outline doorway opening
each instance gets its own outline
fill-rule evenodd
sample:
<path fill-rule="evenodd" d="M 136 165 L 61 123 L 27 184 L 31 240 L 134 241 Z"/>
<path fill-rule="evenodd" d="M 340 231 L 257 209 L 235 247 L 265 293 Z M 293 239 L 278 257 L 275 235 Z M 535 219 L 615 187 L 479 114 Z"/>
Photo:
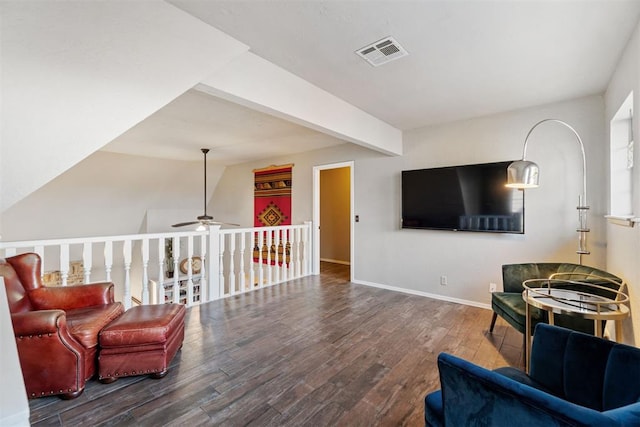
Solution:
<path fill-rule="evenodd" d="M 313 186 L 313 274 L 320 274 L 321 260 L 326 268 L 345 274 L 345 270 L 348 269 L 348 280 L 353 281 L 354 275 L 354 220 L 353 210 L 354 204 L 353 189 L 354 185 L 352 161 L 314 167 Z"/>

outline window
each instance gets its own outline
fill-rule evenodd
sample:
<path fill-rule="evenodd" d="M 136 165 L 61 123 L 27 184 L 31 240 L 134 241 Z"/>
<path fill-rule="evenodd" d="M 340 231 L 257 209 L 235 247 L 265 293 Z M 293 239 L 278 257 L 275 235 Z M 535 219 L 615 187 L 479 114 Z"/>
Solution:
<path fill-rule="evenodd" d="M 633 165 L 634 153 L 633 118 L 633 92 L 631 92 L 612 119 L 610 125 L 610 213 L 612 217 L 622 218 L 633 217 L 633 202 L 632 198 L 633 190 Z"/>

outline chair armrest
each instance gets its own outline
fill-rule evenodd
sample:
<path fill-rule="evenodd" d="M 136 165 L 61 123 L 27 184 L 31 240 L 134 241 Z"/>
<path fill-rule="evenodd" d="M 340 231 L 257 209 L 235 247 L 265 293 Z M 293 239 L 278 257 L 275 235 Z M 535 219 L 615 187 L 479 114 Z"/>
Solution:
<path fill-rule="evenodd" d="M 37 336 L 48 334 L 56 334 L 61 325 L 66 325 L 66 316 L 64 310 L 41 310 L 37 311 L 30 311 L 11 314 L 11 318 L 15 337 Z"/>
<path fill-rule="evenodd" d="M 640 425 L 640 402 L 611 410 L 603 412 L 604 414 L 620 423 L 620 425 L 629 426 L 635 426 Z"/>
<path fill-rule="evenodd" d="M 113 283 L 105 282 L 103 283 L 97 283 L 56 287 L 41 287 L 34 290 L 29 293 L 29 297 L 32 303 L 38 310 L 57 309 L 65 310 L 109 304 L 114 302 L 114 287 Z"/>
<path fill-rule="evenodd" d="M 545 427 L 550 425 L 559 426 L 613 426 L 622 425 L 612 418 L 597 411 L 574 404 L 503 376 L 446 353 L 441 353 L 438 358 L 438 364 L 442 389 L 445 425 L 461 425 L 470 426 L 489 425 L 498 427 L 505 426 L 521 425 Z"/>

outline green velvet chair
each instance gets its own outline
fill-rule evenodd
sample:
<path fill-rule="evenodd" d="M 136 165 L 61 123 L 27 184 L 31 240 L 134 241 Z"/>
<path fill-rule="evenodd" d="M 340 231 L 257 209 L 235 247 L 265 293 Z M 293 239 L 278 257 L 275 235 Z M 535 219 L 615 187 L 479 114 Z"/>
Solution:
<path fill-rule="evenodd" d="M 545 279 L 557 274 L 559 279 L 582 280 L 608 287 L 617 291 L 624 284 L 622 279 L 605 271 L 589 266 L 567 263 L 527 263 L 523 264 L 508 264 L 502 266 L 503 285 L 504 291 L 492 293 L 492 304 L 493 314 L 489 331 L 492 332 L 498 315 L 523 335 L 523 341 L 526 325 L 526 307 L 522 295 L 524 289 L 523 282 L 529 279 Z M 566 328 L 591 334 L 595 333 L 593 321 L 572 316 L 564 315 L 554 315 L 554 324 Z M 546 312 L 531 306 L 531 321 L 532 334 L 536 324 L 548 321 Z M 606 297 L 615 298 L 615 293 L 602 290 L 596 293 Z M 603 278 L 609 280 L 598 280 L 593 277 Z M 605 328 L 603 322 L 600 328 Z M 589 292 L 593 292 L 592 288 Z"/>

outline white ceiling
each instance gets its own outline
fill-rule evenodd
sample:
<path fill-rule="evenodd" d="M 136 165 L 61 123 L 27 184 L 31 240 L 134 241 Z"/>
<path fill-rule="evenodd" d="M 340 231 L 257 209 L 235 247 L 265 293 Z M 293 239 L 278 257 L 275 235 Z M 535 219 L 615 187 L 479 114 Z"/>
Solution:
<path fill-rule="evenodd" d="M 169 0 L 172 4 L 248 45 L 253 53 L 279 66 L 399 129 L 404 130 L 601 93 L 605 90 L 619 57 L 640 17 L 640 0 L 542 0 L 352 1 L 229 1 Z M 105 150 L 163 157 L 198 159 L 200 146 L 217 147 L 226 164 L 325 147 L 342 141 L 195 91 L 191 90 L 107 146 Z M 353 52 L 386 36 L 392 36 L 409 52 L 408 56 L 379 67 L 372 67 Z"/>
<path fill-rule="evenodd" d="M 248 162 L 265 158 L 307 151 L 345 143 L 345 141 L 215 97 L 200 91 L 191 89 L 107 145 L 102 150 L 119 153 L 182 160 L 202 160 L 201 148 L 211 148 L 207 159 L 226 165 Z"/>

